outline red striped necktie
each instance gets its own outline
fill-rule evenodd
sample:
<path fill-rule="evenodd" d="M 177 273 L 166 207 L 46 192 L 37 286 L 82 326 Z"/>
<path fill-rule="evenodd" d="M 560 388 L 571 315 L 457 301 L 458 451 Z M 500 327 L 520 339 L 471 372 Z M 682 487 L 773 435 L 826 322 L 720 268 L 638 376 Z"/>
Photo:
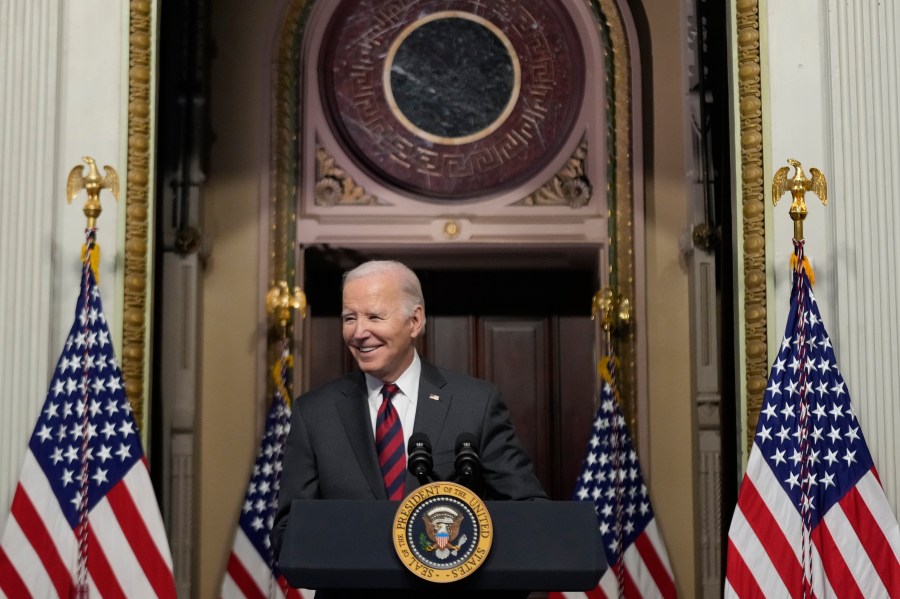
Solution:
<path fill-rule="evenodd" d="M 376 417 L 376 447 L 383 476 L 388 499 L 393 500 L 402 500 L 405 482 L 406 458 L 403 443 L 403 432 L 398 414 L 392 403 L 392 398 L 399 390 L 397 385 L 390 383 L 384 385 L 382 389 L 383 400 Z"/>

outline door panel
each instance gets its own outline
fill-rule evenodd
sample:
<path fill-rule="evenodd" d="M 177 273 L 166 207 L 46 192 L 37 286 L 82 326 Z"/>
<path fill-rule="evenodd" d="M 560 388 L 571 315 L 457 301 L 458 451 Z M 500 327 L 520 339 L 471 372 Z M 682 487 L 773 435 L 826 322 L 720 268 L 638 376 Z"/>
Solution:
<path fill-rule="evenodd" d="M 509 409 L 519 437 L 532 459 L 539 479 L 547 485 L 551 468 L 552 448 L 552 413 L 548 383 L 547 320 L 542 318 L 514 318 L 489 317 L 480 319 L 479 376 L 493 382 L 498 386 Z"/>

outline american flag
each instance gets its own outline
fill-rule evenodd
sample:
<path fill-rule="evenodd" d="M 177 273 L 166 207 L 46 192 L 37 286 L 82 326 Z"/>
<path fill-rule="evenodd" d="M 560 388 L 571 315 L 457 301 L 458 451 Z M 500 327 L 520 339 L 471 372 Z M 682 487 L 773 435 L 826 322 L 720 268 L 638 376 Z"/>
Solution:
<path fill-rule="evenodd" d="M 603 379 L 599 408 L 594 421 L 587 453 L 574 495 L 575 500 L 593 502 L 603 540 L 607 562 L 610 566 L 602 576 L 596 588 L 588 593 L 550 593 L 551 598 L 599 597 L 616 598 L 660 597 L 673 598 L 677 596 L 672 572 L 665 547 L 657 526 L 637 456 L 618 402 L 614 379 L 614 357 L 608 357 L 602 369 Z"/>
<path fill-rule="evenodd" d="M 748 463 L 729 532 L 725 595 L 731 597 L 900 597 L 900 529 L 884 493 L 836 361 L 833 346 L 822 321 L 804 264 L 802 241 L 795 241 L 795 262 L 790 312 L 780 349 L 772 367 Z"/>
<path fill-rule="evenodd" d="M 114 353 L 94 274 L 86 259 L 73 324 L 55 370 L 46 399 L 26 452 L 25 461 L 0 547 L 0 594 L 11 598 L 88 596 L 95 597 L 176 597 L 169 546 L 130 406 L 124 392 L 121 372 Z"/>
<path fill-rule="evenodd" d="M 288 394 L 284 383 L 289 356 L 284 351 L 280 365 L 281 374 L 276 378 L 279 388 L 275 393 L 266 421 L 265 429 L 249 484 L 245 495 L 231 553 L 228 562 L 221 589 L 222 599 L 285 597 L 289 599 L 312 597 L 312 592 L 293 588 L 289 586 L 275 564 L 269 538 L 277 506 L 278 492 L 281 478 L 284 442 L 290 429 L 290 408 L 284 399 Z"/>

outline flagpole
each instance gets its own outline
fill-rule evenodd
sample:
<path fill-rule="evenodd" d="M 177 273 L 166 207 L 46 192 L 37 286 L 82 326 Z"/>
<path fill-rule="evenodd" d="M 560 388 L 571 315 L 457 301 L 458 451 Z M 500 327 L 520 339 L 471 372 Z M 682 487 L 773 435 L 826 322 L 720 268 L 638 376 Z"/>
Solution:
<path fill-rule="evenodd" d="M 81 254 L 82 262 L 82 288 L 85 292 L 81 302 L 87 311 L 89 287 L 88 279 L 92 270 L 95 281 L 99 281 L 99 246 L 96 242 L 97 220 L 102 212 L 100 193 L 103 189 L 109 189 L 118 201 L 118 177 L 116 171 L 109 166 L 105 166 L 106 176 L 101 178 L 93 158 L 85 155 L 82 159 L 88 166 L 88 174 L 84 176 L 84 167 L 79 164 L 71 169 L 67 181 L 67 203 L 71 203 L 84 189 L 88 193 L 83 209 L 86 218 L 85 239 Z M 75 534 L 78 545 L 76 575 L 71 596 L 81 599 L 89 596 L 87 557 L 89 540 L 89 487 L 88 468 L 90 432 L 90 413 L 88 383 L 90 363 L 88 357 L 90 346 L 85 344 L 82 359 L 82 375 L 81 420 L 80 424 L 81 442 L 79 457 L 79 518 Z M 85 313 L 82 317 L 82 333 L 87 339 L 91 333 L 92 321 Z"/>
<path fill-rule="evenodd" d="M 266 299 L 267 312 L 279 322 L 281 337 L 281 347 L 280 356 L 272 372 L 275 385 L 273 403 L 283 403 L 286 408 L 277 410 L 277 428 L 280 432 L 276 441 L 278 455 L 273 458 L 280 465 L 283 459 L 283 449 L 289 427 L 289 415 L 292 402 L 291 381 L 291 371 L 294 365 L 289 332 L 289 325 L 292 318 L 292 312 L 296 310 L 299 314 L 301 319 L 305 319 L 307 312 L 307 301 L 304 292 L 298 287 L 290 289 L 287 282 L 282 280 L 268 292 Z M 275 597 L 279 593 L 275 590 L 281 587 L 280 575 L 276 573 L 275 556 L 270 552 L 268 557 L 269 579 L 268 597 Z M 273 482 L 276 495 L 280 485 L 280 477 L 278 475 Z"/>
<path fill-rule="evenodd" d="M 601 378 L 600 383 L 609 385 L 618 403 L 618 389 L 615 378 L 617 369 L 614 344 L 614 333 L 630 321 L 630 304 L 626 298 L 617 295 L 607 286 L 596 293 L 592 301 L 592 319 L 596 320 L 599 315 L 599 328 L 603 331 L 604 352 L 597 367 Z M 622 499 L 622 479 L 615 475 L 612 484 L 614 491 L 614 504 L 613 508 L 614 520 L 614 558 L 610 561 L 616 576 L 619 599 L 624 598 L 625 580 L 625 571 L 623 565 L 624 540 L 623 521 L 624 506 Z M 623 420 L 618 418 L 611 418 L 610 455 L 613 473 L 617 473 L 623 470 L 624 457 L 621 445 Z"/>
<path fill-rule="evenodd" d="M 791 167 L 783 167 L 776 171 L 772 184 L 773 204 L 776 205 L 781 196 L 789 190 L 793 199 L 789 212 L 794 225 L 793 243 L 795 250 L 791 258 L 791 267 L 794 272 L 794 294 L 797 298 L 797 312 L 795 316 L 799 364 L 798 399 L 797 405 L 800 463 L 800 499 L 801 545 L 800 554 L 802 571 L 801 596 L 805 599 L 812 594 L 812 512 L 814 500 L 812 490 L 810 427 L 810 406 L 807 381 L 807 316 L 806 295 L 808 288 L 803 282 L 804 270 L 809 280 L 809 288 L 814 283 L 814 276 L 804 249 L 805 244 L 803 226 L 808 213 L 805 196 L 810 190 L 819 197 L 823 204 L 827 206 L 827 185 L 825 175 L 815 168 L 810 168 L 811 178 L 806 177 L 801 163 L 794 159 L 787 159 L 788 164 L 796 170 L 792 178 L 786 178 Z"/>

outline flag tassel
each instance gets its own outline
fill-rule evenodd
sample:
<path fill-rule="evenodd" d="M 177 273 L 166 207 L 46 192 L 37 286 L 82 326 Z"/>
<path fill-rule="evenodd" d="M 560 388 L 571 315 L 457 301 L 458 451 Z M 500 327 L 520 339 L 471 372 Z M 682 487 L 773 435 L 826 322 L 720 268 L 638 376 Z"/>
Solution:
<path fill-rule="evenodd" d="M 805 271 L 810 282 L 810 286 L 815 286 L 815 277 L 813 269 L 808 258 L 804 255 L 802 258 L 802 270 Z M 796 253 L 791 255 L 790 262 L 790 267 L 792 271 L 798 271 L 798 264 L 800 262 Z"/>

